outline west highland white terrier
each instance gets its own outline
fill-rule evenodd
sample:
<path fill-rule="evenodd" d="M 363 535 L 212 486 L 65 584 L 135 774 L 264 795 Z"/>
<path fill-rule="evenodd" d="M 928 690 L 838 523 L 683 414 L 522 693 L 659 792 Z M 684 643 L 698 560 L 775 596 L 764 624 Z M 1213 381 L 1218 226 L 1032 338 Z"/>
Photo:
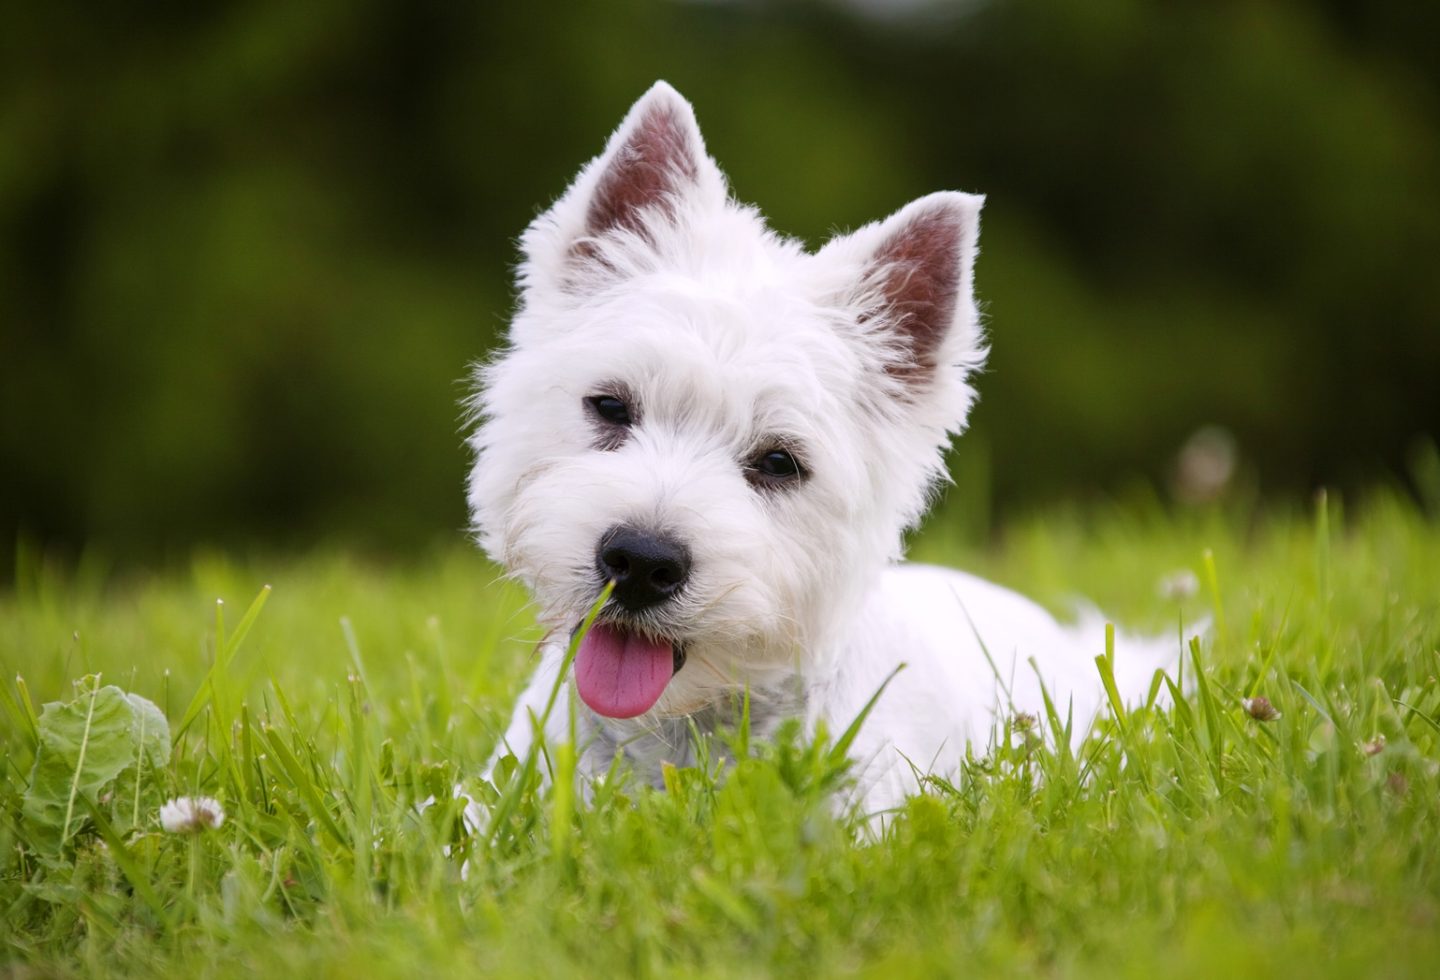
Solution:
<path fill-rule="evenodd" d="M 763 738 L 789 717 L 836 734 L 848 727 L 902 662 L 850 747 L 861 804 L 868 814 L 884 813 L 917 789 L 924 772 L 954 772 L 969 742 L 983 748 L 1004 713 L 1043 711 L 1041 683 L 1082 732 L 1101 705 L 1102 687 L 1093 657 L 1104 649 L 1101 625 L 1068 629 L 1022 596 L 959 571 L 901 563 L 903 533 L 918 522 L 943 474 L 942 457 L 952 435 L 962 432 L 975 395 L 969 380 L 987 355 L 971 285 L 983 197 L 957 192 L 933 193 L 814 252 L 769 230 L 757 210 L 731 199 L 725 178 L 706 151 L 690 103 L 661 81 L 636 102 L 603 151 L 525 232 L 510 344 L 480 371 L 468 498 L 483 549 L 531 590 L 549 635 L 497 755 L 528 752 L 574 633 L 609 581 L 614 592 L 578 648 L 567 684 L 578 696 L 578 776 L 585 781 L 605 772 L 621 752 L 641 778 L 659 785 L 662 763 L 692 763 L 691 724 L 705 731 L 734 722 L 737 702 L 748 694 L 752 734 Z M 1178 659 L 1178 643 L 1121 649 L 1115 665 L 1120 688 L 1129 699 L 1142 695 L 1156 667 Z M 543 736 L 553 745 L 569 736 L 569 711 L 553 711 Z"/>

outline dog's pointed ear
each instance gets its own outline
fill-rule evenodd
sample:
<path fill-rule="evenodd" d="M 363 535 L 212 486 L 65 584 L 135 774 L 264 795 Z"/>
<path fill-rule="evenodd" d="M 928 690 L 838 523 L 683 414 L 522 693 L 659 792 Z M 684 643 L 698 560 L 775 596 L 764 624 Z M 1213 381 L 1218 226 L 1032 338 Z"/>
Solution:
<path fill-rule="evenodd" d="M 616 239 L 657 244 L 668 227 L 674 227 L 684 209 L 696 203 L 722 204 L 728 195 L 723 175 L 709 158 L 690 103 L 668 84 L 659 80 L 634 104 L 599 156 L 587 164 L 560 200 L 529 227 L 522 242 L 526 260 L 521 269 L 521 289 L 543 286 L 569 292 L 598 272 L 617 272 L 614 255 L 607 256 L 605 243 Z"/>
<path fill-rule="evenodd" d="M 913 395 L 934 388 L 946 373 L 960 372 L 960 381 L 983 361 L 984 353 L 973 294 L 973 268 L 978 249 L 979 217 L 984 197 L 956 192 L 938 192 L 915 201 L 887 219 L 829 243 L 820 254 L 836 261 L 837 274 L 847 279 L 841 290 L 862 331 L 880 344 L 886 374 L 902 383 L 901 391 Z"/>
<path fill-rule="evenodd" d="M 653 210 L 671 218 L 685 194 L 699 186 L 701 169 L 708 161 L 691 105 L 665 82 L 657 82 L 631 109 L 601 155 L 597 179 L 587 205 L 585 230 L 589 236 L 600 236 L 618 228 L 644 234 L 646 219 Z"/>

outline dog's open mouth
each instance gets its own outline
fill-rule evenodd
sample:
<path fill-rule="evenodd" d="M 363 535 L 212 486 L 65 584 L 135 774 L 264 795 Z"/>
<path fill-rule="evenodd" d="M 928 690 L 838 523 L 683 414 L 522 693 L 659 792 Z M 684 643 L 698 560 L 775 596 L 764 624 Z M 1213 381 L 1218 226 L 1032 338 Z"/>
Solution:
<path fill-rule="evenodd" d="M 575 656 L 574 671 L 578 691 L 585 704 L 601 715 L 614 718 L 631 718 L 645 713 L 659 700 L 671 678 L 679 671 L 685 660 L 684 648 L 671 640 L 656 639 L 618 623 L 596 621 L 583 639 Z"/>

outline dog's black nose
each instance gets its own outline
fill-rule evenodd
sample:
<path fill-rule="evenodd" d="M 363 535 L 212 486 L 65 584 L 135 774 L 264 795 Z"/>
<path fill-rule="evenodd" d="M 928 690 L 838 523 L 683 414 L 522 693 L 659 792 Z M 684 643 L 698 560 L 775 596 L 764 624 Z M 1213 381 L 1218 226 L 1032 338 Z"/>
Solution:
<path fill-rule="evenodd" d="M 611 529 L 601 539 L 597 553 L 599 572 L 604 580 L 615 582 L 613 598 L 627 610 L 638 611 L 657 604 L 669 598 L 681 587 L 691 570 L 688 549 L 668 536 L 623 525 Z"/>

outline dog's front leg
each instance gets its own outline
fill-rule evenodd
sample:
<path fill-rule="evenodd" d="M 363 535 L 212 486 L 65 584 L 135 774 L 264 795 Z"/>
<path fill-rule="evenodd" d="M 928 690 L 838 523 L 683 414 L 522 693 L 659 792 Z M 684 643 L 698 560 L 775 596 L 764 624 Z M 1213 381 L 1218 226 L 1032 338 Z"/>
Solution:
<path fill-rule="evenodd" d="M 571 738 L 570 678 L 560 676 L 566 653 L 565 645 L 555 642 L 545 642 L 540 649 L 540 661 L 516 704 L 506 732 L 486 763 L 482 777 L 494 787 L 502 760 L 511 756 L 522 766 L 533 749 L 537 755 L 535 765 L 543 788 L 552 778 L 549 752 Z M 488 808 L 471 798 L 465 812 L 465 818 L 472 831 L 488 823 Z M 582 710 L 576 713 L 576 728 L 574 735 L 577 745 L 586 745 L 592 733 L 592 723 L 589 711 Z M 536 738 L 543 740 L 537 747 Z"/>
<path fill-rule="evenodd" d="M 496 769 L 502 759 L 511 755 L 523 763 L 539 735 L 543 738 L 545 746 L 556 746 L 569 735 L 568 679 L 559 677 L 565 658 L 565 649 L 560 643 L 546 642 L 540 647 L 540 662 L 515 707 L 505 734 L 487 762 L 484 777 L 493 783 Z M 549 771 L 542 758 L 538 767 L 544 779 L 549 780 Z M 546 714 L 547 705 L 551 705 L 547 719 Z M 543 734 L 539 729 L 543 721 Z"/>

